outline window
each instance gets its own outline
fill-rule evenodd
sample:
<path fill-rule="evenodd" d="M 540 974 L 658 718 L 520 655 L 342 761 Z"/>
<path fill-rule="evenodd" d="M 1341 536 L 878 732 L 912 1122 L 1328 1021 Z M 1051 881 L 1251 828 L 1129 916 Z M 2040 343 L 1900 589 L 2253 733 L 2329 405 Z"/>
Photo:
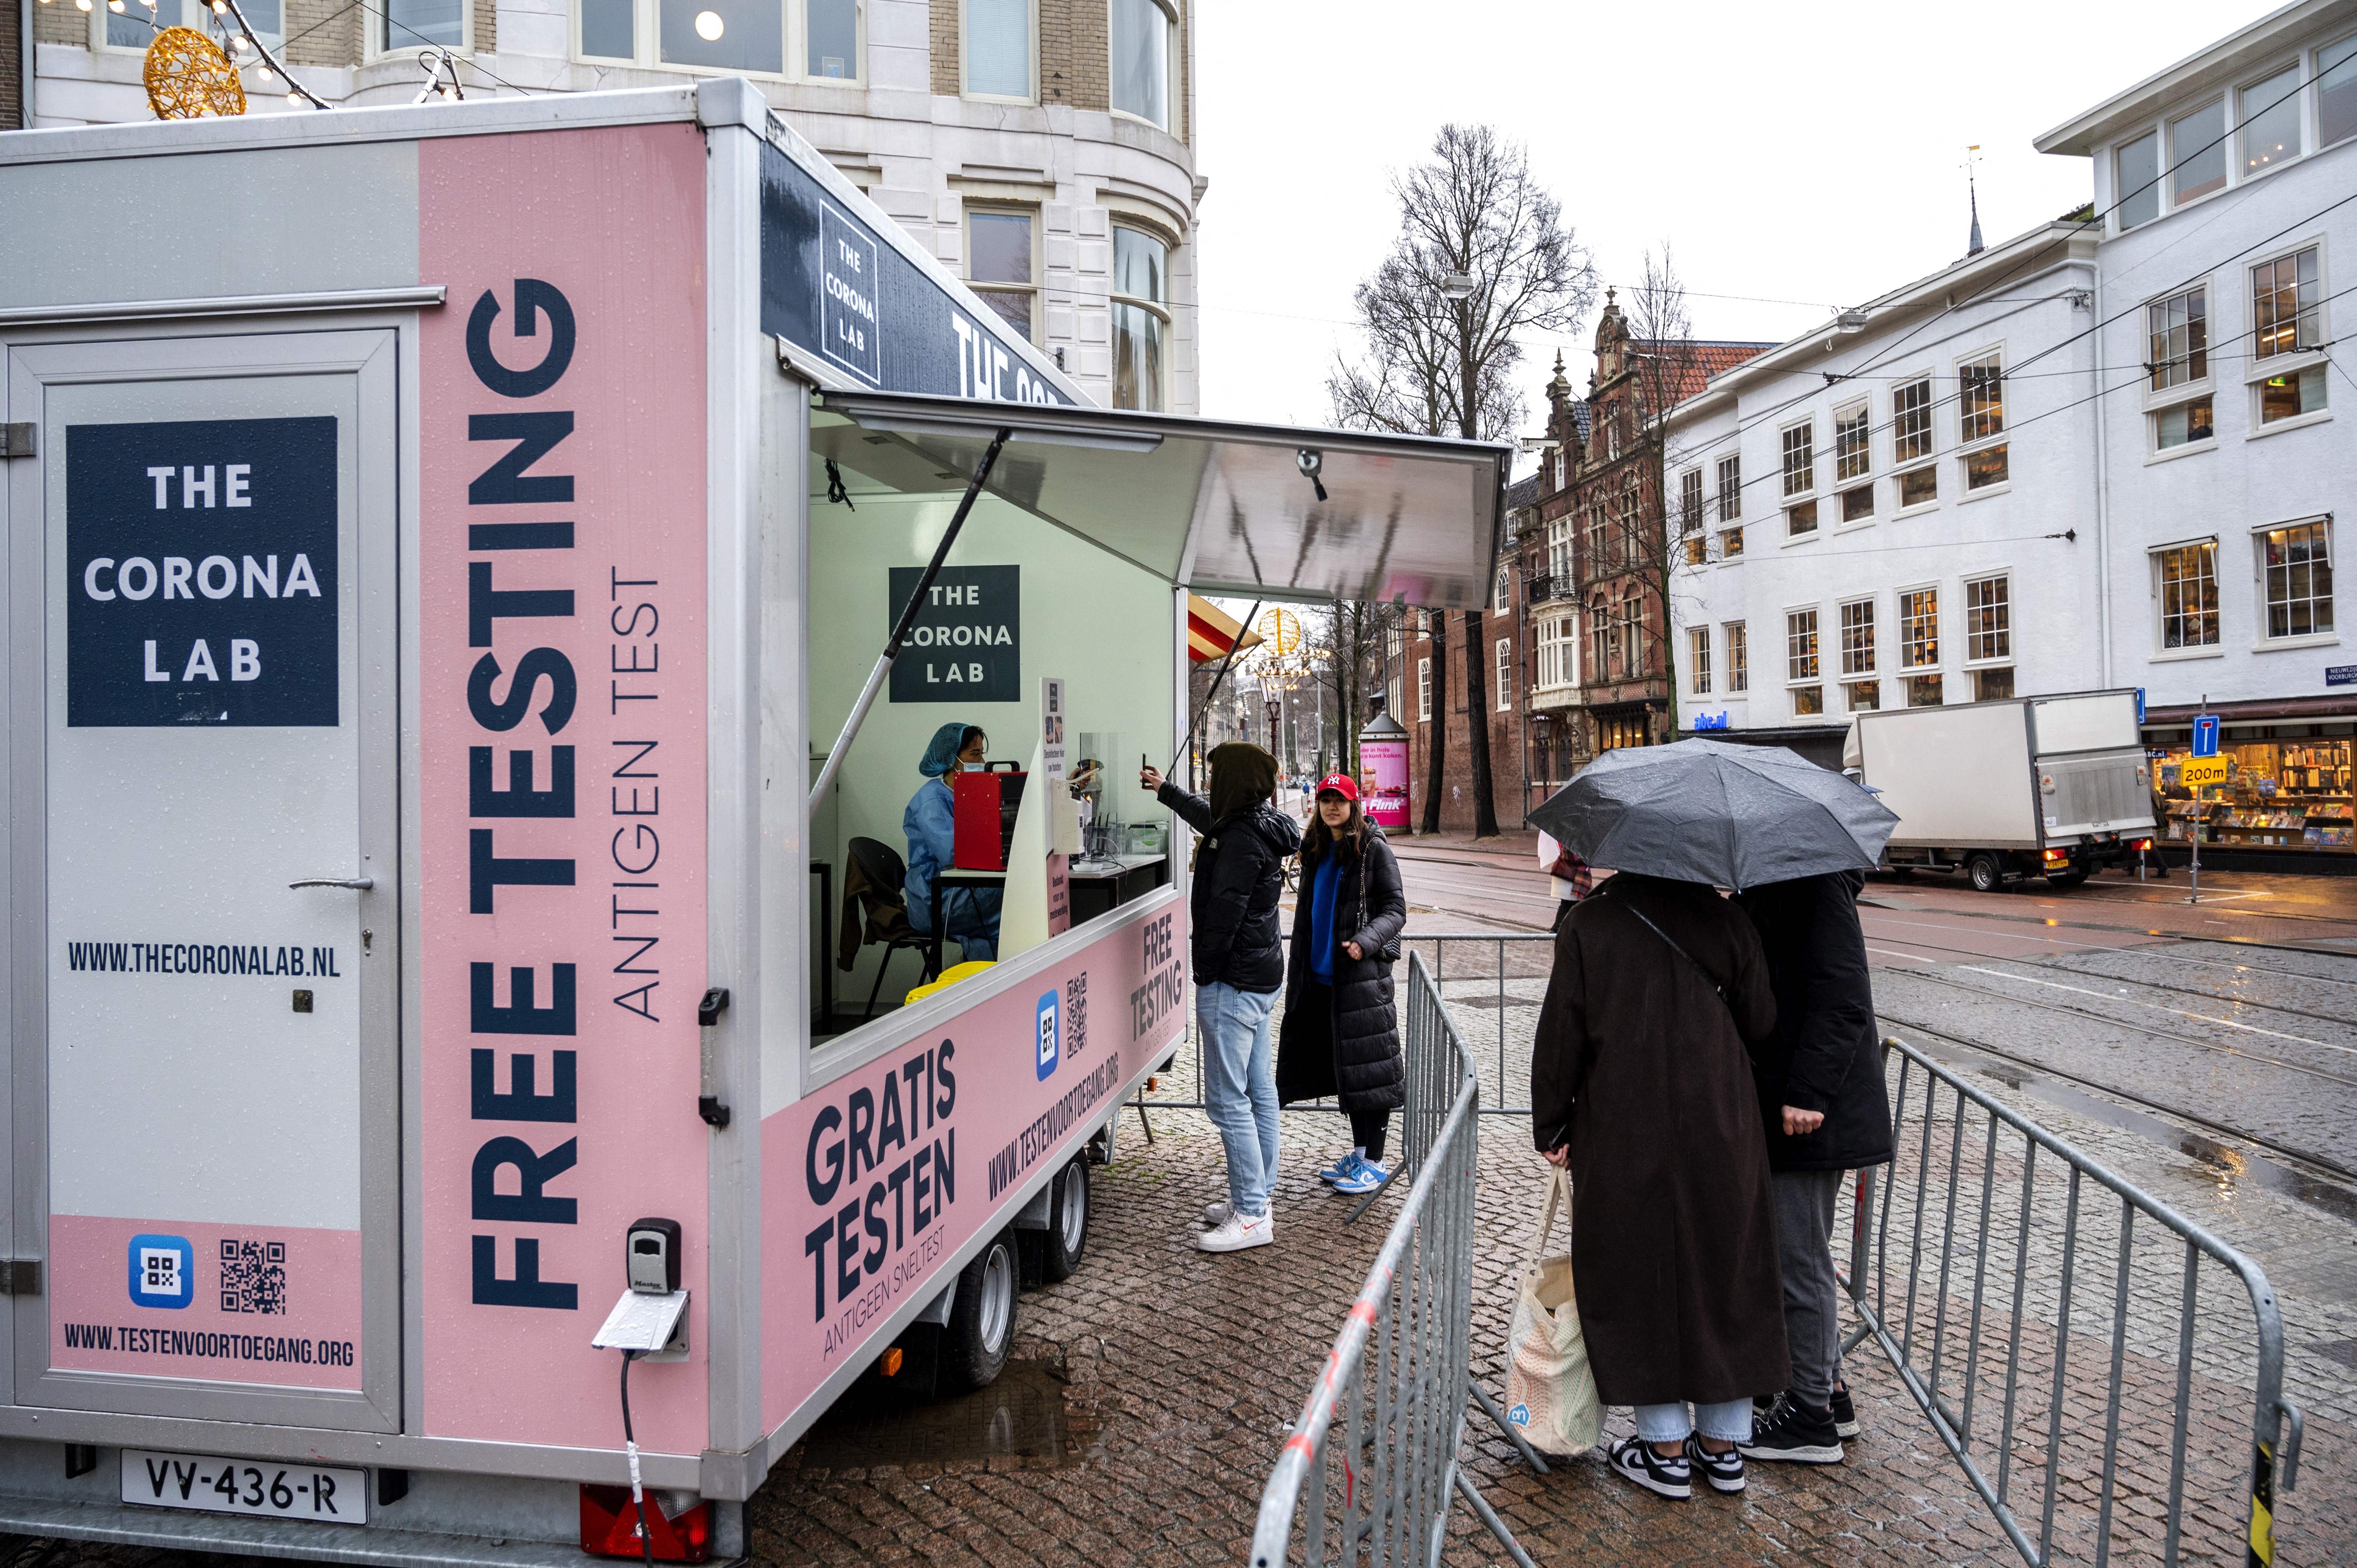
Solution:
<path fill-rule="evenodd" d="M 1707 563 L 1707 539 L 1705 535 L 1695 534 L 1687 538 L 1684 543 L 1684 561 L 1687 566 L 1699 566 Z"/>
<path fill-rule="evenodd" d="M 1965 581 L 1966 638 L 1965 660 L 1969 662 L 2010 659 L 2009 576 L 2002 575 Z"/>
<path fill-rule="evenodd" d="M 2011 699 L 2015 694 L 2014 670 L 2010 667 L 1975 670 L 1972 673 L 1975 702 L 1987 702 Z"/>
<path fill-rule="evenodd" d="M 1706 627 L 1691 628 L 1689 634 L 1690 650 L 1691 690 L 1696 695 L 1709 694 L 1713 688 L 1711 660 L 1711 642 L 1709 629 Z"/>
<path fill-rule="evenodd" d="M 1034 96 L 1033 0 L 962 0 L 963 91 L 972 96 L 1030 101 Z"/>
<path fill-rule="evenodd" d="M 1573 617 L 1566 615 L 1547 618 L 1536 623 L 1536 685 L 1543 689 L 1569 686 L 1577 682 L 1577 641 Z"/>
<path fill-rule="evenodd" d="M 1822 684 L 1812 684 L 1791 688 L 1793 711 L 1797 716 L 1810 716 L 1822 714 L 1824 711 L 1824 696 Z"/>
<path fill-rule="evenodd" d="M 1703 477 L 1699 468 L 1690 468 L 1680 474 L 1680 524 L 1682 532 L 1695 532 L 1702 528 L 1704 510 L 1704 489 Z"/>
<path fill-rule="evenodd" d="M 1417 660 L 1418 703 L 1418 720 L 1430 720 L 1432 706 L 1431 659 L 1425 656 Z"/>
<path fill-rule="evenodd" d="M 1812 608 L 1787 613 L 1787 682 L 1818 680 L 1820 674 L 1818 641 L 1819 611 Z"/>
<path fill-rule="evenodd" d="M 1806 493 L 1813 489 L 1814 478 L 1813 467 L 1813 421 L 1804 423 L 1781 432 L 1781 469 L 1783 496 L 1790 497 Z"/>
<path fill-rule="evenodd" d="M 1173 16 L 1158 0 L 1110 0 L 1111 104 L 1114 111 L 1136 116 L 1168 131 L 1170 127 L 1171 68 Z"/>
<path fill-rule="evenodd" d="M 2156 132 L 2122 145 L 2116 153 L 2117 194 L 2116 204 L 2119 229 L 2124 231 L 2155 220 L 2159 211 L 2159 138 Z"/>
<path fill-rule="evenodd" d="M 1551 520 L 1547 526 L 1548 569 L 1553 581 L 1553 592 L 1558 596 L 1565 596 L 1573 578 L 1571 539 L 1571 520 L 1568 514 Z"/>
<path fill-rule="evenodd" d="M 1114 228 L 1114 248 L 1112 317 L 1114 345 L 1114 406 L 1124 409 L 1158 411 L 1164 408 L 1164 340 L 1169 326 L 1167 306 L 1168 246 L 1145 231 L 1118 225 Z"/>
<path fill-rule="evenodd" d="M 1741 556 L 1743 553 L 1743 531 L 1740 527 L 1720 531 L 1721 559 L 1729 559 Z"/>
<path fill-rule="evenodd" d="M 2187 445 L 2209 441 L 2213 434 L 2213 399 L 2208 395 L 2187 403 L 2158 411 L 2152 416 L 2155 449 L 2164 451 Z"/>
<path fill-rule="evenodd" d="M 1395 672 L 1387 681 L 1385 690 L 1386 712 L 1397 716 L 1402 711 L 1402 693 L 1403 679 Z"/>
<path fill-rule="evenodd" d="M 2157 392 L 2208 378 L 2206 305 L 2206 287 L 2197 287 L 2147 306 L 2150 389 Z"/>
<path fill-rule="evenodd" d="M 2157 551 L 2154 555 L 2161 620 L 2161 646 L 2166 650 L 2217 646 L 2220 640 L 2218 588 L 2216 575 L 2216 546 L 2215 541 Z"/>
<path fill-rule="evenodd" d="M 1842 521 L 1846 523 L 1870 518 L 1874 510 L 1874 487 L 1870 482 L 1846 489 L 1841 495 Z"/>
<path fill-rule="evenodd" d="M 1836 413 L 1835 422 L 1836 479 L 1846 481 L 1864 477 L 1870 472 L 1870 446 L 1869 405 L 1861 404 L 1851 410 Z"/>
<path fill-rule="evenodd" d="M 1551 456 L 1552 475 L 1552 489 L 1559 491 L 1565 487 L 1566 457 L 1564 453 L 1559 447 Z"/>
<path fill-rule="evenodd" d="M 854 81 L 861 78 L 862 0 L 578 0 L 576 52 L 583 59 L 613 60 L 644 66 L 672 65 Z M 414 0 L 393 0 L 396 7 Z"/>
<path fill-rule="evenodd" d="M 1512 564 L 1509 561 L 1501 559 L 1498 564 L 1493 589 L 1492 610 L 1503 614 L 1511 609 Z"/>
<path fill-rule="evenodd" d="M 1600 681 L 1609 679 L 1612 656 L 1617 646 L 1618 628 L 1609 604 L 1599 596 L 1590 607 L 1588 612 L 1589 636 L 1589 673 Z"/>
<path fill-rule="evenodd" d="M 2261 535 L 2262 567 L 2265 578 L 2267 639 L 2328 634 L 2335 630 L 2327 522 L 2318 521 L 2267 531 Z"/>
<path fill-rule="evenodd" d="M 1616 406 L 1605 410 L 1605 420 L 1606 449 L 1608 461 L 1618 459 L 1620 454 L 1620 435 L 1619 412 Z"/>
<path fill-rule="evenodd" d="M 1741 518 L 1741 495 L 1740 459 L 1738 455 L 1719 458 L 1716 469 L 1718 518 L 1722 521 L 1732 521 Z"/>
<path fill-rule="evenodd" d="M 2318 251 L 2313 246 L 2252 268 L 2255 357 L 2262 360 L 2316 349 L 2321 341 Z"/>
<path fill-rule="evenodd" d="M 1894 460 L 1903 465 L 1931 456 L 1933 453 L 1932 393 L 1931 379 L 1927 376 L 1897 387 L 1893 393 Z"/>
<path fill-rule="evenodd" d="M 785 8 L 776 0 L 657 0 L 655 25 L 656 63 L 780 75 L 785 72 Z M 464 0 L 406 0 L 421 8 L 447 9 L 455 16 Z M 393 0 L 386 14 L 388 29 L 392 30 L 405 0 Z M 404 47 L 397 40 L 387 47 Z"/>
<path fill-rule="evenodd" d="M 1027 339 L 1036 340 L 1037 303 L 1034 215 L 1029 212 L 975 210 L 967 213 L 968 277 L 978 295 L 1009 326 Z"/>
<path fill-rule="evenodd" d="M 1727 690 L 1730 694 L 1748 692 L 1749 677 L 1747 623 L 1739 621 L 1726 624 L 1723 628 L 1727 667 Z"/>
<path fill-rule="evenodd" d="M 1968 454 L 1964 459 L 1965 489 L 1969 492 L 2006 483 L 2009 478 L 2007 445 L 1999 444 Z"/>
<path fill-rule="evenodd" d="M 1841 651 L 1841 672 L 1844 676 L 1870 675 L 1877 668 L 1875 632 L 1876 606 L 1872 598 L 1843 604 L 1839 608 Z"/>
<path fill-rule="evenodd" d="M 1931 588 L 1900 593 L 1899 599 L 1900 640 L 1900 661 L 1901 669 L 1938 665 L 1939 661 L 1937 589 Z"/>
<path fill-rule="evenodd" d="M 1816 501 L 1808 500 L 1787 509 L 1788 537 L 1801 537 L 1814 533 L 1818 525 Z"/>
<path fill-rule="evenodd" d="M 1879 684 L 1878 681 L 1868 680 L 1846 683 L 1845 690 L 1848 707 L 1850 712 L 1874 711 L 1879 708 Z"/>
<path fill-rule="evenodd" d="M 380 14 L 383 23 L 375 46 L 382 52 L 414 49 L 430 46 L 457 48 L 471 48 L 467 0 L 385 0 Z M 744 21 L 759 31 L 758 13 L 766 10 L 770 15 L 770 32 L 776 37 L 781 25 L 777 0 L 763 0 L 757 5 L 739 0 L 697 0 L 693 7 L 678 0 L 666 0 L 662 19 L 667 59 L 679 59 L 668 51 L 674 23 L 688 39 L 694 42 L 710 16 L 711 38 L 720 38 L 720 23 Z M 685 63 L 730 63 L 688 59 Z M 779 69 L 756 65 L 747 69 Z M 110 42 L 114 31 L 110 22 Z"/>
<path fill-rule="evenodd" d="M 1932 502 L 1936 499 L 1936 467 L 1926 466 L 1898 476 L 1899 503 L 1901 510 Z"/>
<path fill-rule="evenodd" d="M 1943 680 L 1940 674 L 1909 677 L 1907 683 L 1908 705 L 1913 707 L 1943 705 Z"/>
<path fill-rule="evenodd" d="M 120 11 L 105 6 L 95 6 L 91 16 L 102 48 L 144 52 L 161 31 L 176 26 L 201 27 L 204 6 L 191 0 L 127 0 Z M 242 0 L 241 8 L 248 24 L 264 45 L 275 50 L 284 45 L 282 0 Z M 233 27 L 222 27 L 229 37 L 221 46 L 242 68 L 260 64 L 257 58 L 241 51 L 242 39 Z M 404 18 L 414 26 L 428 26 L 428 18 L 404 10 Z M 392 47 L 421 48 L 420 40 L 398 34 L 407 41 Z M 463 26 L 453 24 L 454 37 L 463 37 Z"/>
<path fill-rule="evenodd" d="M 2330 146 L 2357 134 L 2357 36 L 2352 36 L 2318 50 L 2317 95 L 2319 146 Z"/>
<path fill-rule="evenodd" d="M 2259 424 L 2263 427 L 2297 415 L 2318 412 L 2326 406 L 2325 367 L 2319 365 L 2266 378 L 2259 385 Z"/>
<path fill-rule="evenodd" d="M 852 80 L 860 77 L 858 42 L 859 22 L 858 0 L 803 0 L 804 16 L 803 35 L 804 53 L 802 74 L 808 78 L 825 80 Z"/>
<path fill-rule="evenodd" d="M 1497 711 L 1507 712 L 1512 709 L 1512 694 L 1515 684 L 1511 638 L 1496 639 L 1494 651 L 1495 662 L 1494 703 Z"/>
<path fill-rule="evenodd" d="M 2003 382 L 2000 356 L 1992 354 L 1959 366 L 1959 442 L 1966 446 L 1994 437 L 2004 429 Z"/>
<path fill-rule="evenodd" d="M 2227 155 L 2224 141 L 2224 105 L 2222 100 L 2169 123 L 2172 166 L 2172 203 L 2180 205 L 2223 188 L 2226 181 Z"/>
<path fill-rule="evenodd" d="M 2299 156 L 2301 68 L 2295 63 L 2263 81 L 2243 89 L 2240 94 L 2242 174 L 2246 177 L 2265 171 Z"/>

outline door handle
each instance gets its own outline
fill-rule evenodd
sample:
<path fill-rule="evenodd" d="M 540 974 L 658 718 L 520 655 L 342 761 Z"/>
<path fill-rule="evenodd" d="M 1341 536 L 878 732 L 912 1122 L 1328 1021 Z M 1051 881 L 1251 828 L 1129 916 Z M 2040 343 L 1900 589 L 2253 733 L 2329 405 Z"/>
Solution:
<path fill-rule="evenodd" d="M 311 887 L 329 887 L 365 891 L 372 888 L 375 885 L 373 877 L 361 876 L 358 877 L 319 877 L 301 879 L 289 884 L 290 890 Z"/>

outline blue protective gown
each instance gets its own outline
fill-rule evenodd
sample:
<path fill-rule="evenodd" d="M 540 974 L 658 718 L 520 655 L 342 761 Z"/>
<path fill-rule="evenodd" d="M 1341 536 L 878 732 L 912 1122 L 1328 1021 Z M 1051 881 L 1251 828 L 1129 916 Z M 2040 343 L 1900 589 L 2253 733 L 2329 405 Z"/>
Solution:
<path fill-rule="evenodd" d="M 909 850 L 904 891 L 910 927 L 920 932 L 930 932 L 929 912 L 933 877 L 953 865 L 953 796 L 947 778 L 932 778 L 918 788 L 904 811 L 903 829 Z M 995 961 L 1003 896 L 999 889 L 950 888 L 942 894 L 943 935 L 958 942 L 966 961 Z"/>

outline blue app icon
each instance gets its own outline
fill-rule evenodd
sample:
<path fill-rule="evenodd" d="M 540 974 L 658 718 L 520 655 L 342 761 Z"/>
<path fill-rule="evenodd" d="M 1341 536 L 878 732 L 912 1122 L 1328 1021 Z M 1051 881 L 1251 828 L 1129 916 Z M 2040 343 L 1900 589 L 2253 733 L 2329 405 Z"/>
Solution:
<path fill-rule="evenodd" d="M 141 1307 L 177 1309 L 188 1307 L 194 1298 L 193 1250 L 186 1237 L 141 1233 L 131 1238 L 128 1247 L 128 1284 L 131 1303 Z"/>
<path fill-rule="evenodd" d="M 1037 1017 L 1037 1077 L 1042 1080 L 1047 1079 L 1055 1070 L 1060 1056 L 1060 1000 L 1058 992 L 1052 990 L 1042 994 L 1039 1000 Z"/>

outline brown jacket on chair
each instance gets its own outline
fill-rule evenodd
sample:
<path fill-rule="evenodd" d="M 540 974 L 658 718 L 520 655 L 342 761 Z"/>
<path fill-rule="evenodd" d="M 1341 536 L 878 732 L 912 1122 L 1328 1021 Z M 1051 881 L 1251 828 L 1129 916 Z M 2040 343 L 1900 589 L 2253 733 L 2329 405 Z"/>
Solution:
<path fill-rule="evenodd" d="M 903 892 L 899 887 L 880 887 L 869 879 L 864 866 L 856 856 L 847 860 L 847 873 L 837 929 L 837 968 L 847 972 L 855 969 L 858 952 L 863 946 L 915 935 L 908 921 Z"/>
<path fill-rule="evenodd" d="M 1780 1391 L 1791 1381 L 1768 1162 L 1748 1045 L 1767 1036 L 1776 1007 L 1759 940 L 1746 914 L 1709 887 L 1621 873 L 1572 909 L 1556 934 L 1553 972 L 1536 1032 L 1532 1069 L 1534 1141 L 1542 1152 L 1568 1144 L 1574 1201 L 1572 1247 L 1577 1305 L 1599 1395 L 1606 1405 L 1722 1402 Z"/>

